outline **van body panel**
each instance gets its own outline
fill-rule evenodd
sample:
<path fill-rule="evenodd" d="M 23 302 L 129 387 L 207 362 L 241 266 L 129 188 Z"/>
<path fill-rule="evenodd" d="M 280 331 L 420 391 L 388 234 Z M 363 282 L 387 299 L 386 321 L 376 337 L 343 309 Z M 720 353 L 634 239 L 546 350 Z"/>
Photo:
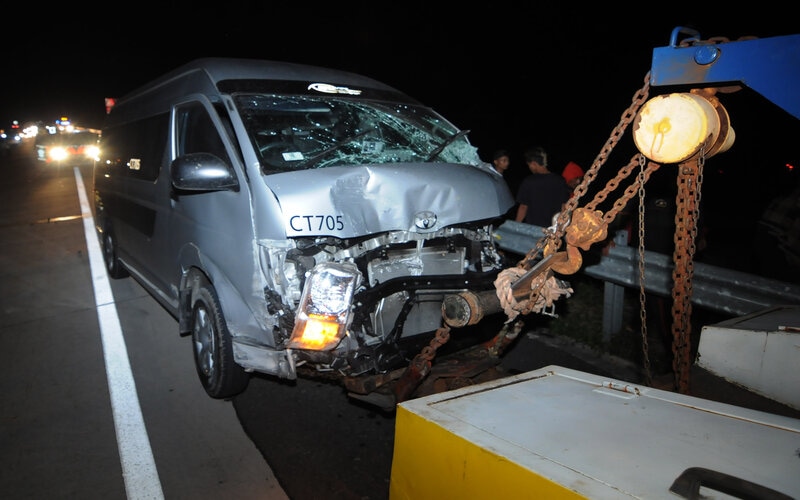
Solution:
<path fill-rule="evenodd" d="M 429 232 L 461 222 L 485 219 L 487 214 L 499 209 L 505 186 L 504 181 L 491 173 L 474 167 L 450 164 L 407 164 L 399 165 L 389 164 L 358 167 L 333 167 L 320 170 L 309 170 L 265 176 L 264 181 L 275 194 L 283 214 L 287 237 L 328 235 L 344 238 L 357 237 L 384 231 L 401 230 L 416 232 Z M 415 216 L 422 212 L 429 212 L 437 218 L 426 227 L 415 226 Z"/>
<path fill-rule="evenodd" d="M 285 62 L 214 58 L 190 62 L 118 100 L 108 115 L 101 139 L 101 157 L 94 170 L 97 234 L 113 234 L 114 238 L 102 238 L 106 260 L 115 259 L 178 320 L 180 333 L 192 333 L 199 375 L 211 397 L 227 397 L 244 387 L 236 370 L 257 371 L 292 380 L 299 372 L 345 378 L 382 376 L 405 365 L 442 324 L 441 304 L 446 294 L 490 290 L 503 264 L 492 231 L 515 201 L 501 176 L 478 157 L 466 134 L 429 107 L 383 83 L 352 73 Z M 196 328 L 212 312 L 218 299 L 211 329 Z M 205 343 L 203 332 L 220 335 Z M 222 381 L 215 379 L 214 369 L 224 370 Z"/>
<path fill-rule="evenodd" d="M 103 210 L 119 241 L 123 243 L 118 247 L 119 257 L 130 270 L 149 283 L 149 287 L 164 291 L 169 289 L 169 273 L 159 272 L 163 267 L 163 259 L 152 260 L 153 254 L 165 254 L 170 251 L 167 246 L 168 241 L 161 237 L 169 228 L 169 215 L 161 204 L 156 202 L 159 194 L 165 195 L 161 186 L 148 181 L 144 187 L 138 186 L 139 182 L 128 179 L 124 182 L 113 176 L 106 176 L 103 180 L 104 191 L 103 200 Z M 166 302 L 174 315 L 176 304 L 176 294 L 167 294 L 162 293 L 158 300 Z"/>

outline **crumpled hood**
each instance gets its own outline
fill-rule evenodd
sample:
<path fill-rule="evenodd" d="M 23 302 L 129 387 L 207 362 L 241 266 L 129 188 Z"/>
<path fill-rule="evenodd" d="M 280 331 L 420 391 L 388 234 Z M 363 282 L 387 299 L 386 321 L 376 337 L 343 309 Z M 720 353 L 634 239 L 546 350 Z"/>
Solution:
<path fill-rule="evenodd" d="M 432 232 L 457 223 L 479 220 L 502 215 L 513 205 L 514 200 L 504 180 L 489 168 L 442 163 L 405 163 L 362 166 L 334 167 L 268 175 L 263 178 L 275 195 L 282 210 L 287 237 L 327 235 L 343 238 L 357 237 L 386 231 L 401 230 L 416 232 Z"/>

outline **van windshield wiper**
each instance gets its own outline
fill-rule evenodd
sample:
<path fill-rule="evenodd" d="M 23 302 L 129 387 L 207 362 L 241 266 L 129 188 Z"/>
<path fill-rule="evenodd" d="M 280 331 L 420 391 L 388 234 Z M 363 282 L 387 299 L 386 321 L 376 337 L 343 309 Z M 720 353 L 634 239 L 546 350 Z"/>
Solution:
<path fill-rule="evenodd" d="M 443 143 L 433 150 L 426 160 L 426 162 L 432 161 L 449 145 L 459 138 L 464 136 L 471 132 L 468 130 L 461 130 L 448 137 Z"/>

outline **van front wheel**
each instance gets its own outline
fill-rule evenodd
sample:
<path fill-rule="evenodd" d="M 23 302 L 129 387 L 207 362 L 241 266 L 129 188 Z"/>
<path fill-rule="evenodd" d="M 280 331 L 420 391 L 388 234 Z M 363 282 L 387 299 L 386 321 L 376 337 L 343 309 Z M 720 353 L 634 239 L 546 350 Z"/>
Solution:
<path fill-rule="evenodd" d="M 192 340 L 195 364 L 197 372 L 205 390 L 209 396 L 219 399 L 231 397 L 243 391 L 249 383 L 249 374 L 240 366 L 234 362 L 232 339 L 225 322 L 216 292 L 211 284 L 203 278 L 194 296 L 192 319 Z"/>

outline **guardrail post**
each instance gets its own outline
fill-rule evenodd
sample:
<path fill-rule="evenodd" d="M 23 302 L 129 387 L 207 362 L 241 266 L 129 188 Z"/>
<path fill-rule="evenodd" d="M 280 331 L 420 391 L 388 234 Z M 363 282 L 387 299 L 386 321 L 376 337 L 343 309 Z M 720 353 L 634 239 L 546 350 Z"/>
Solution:
<path fill-rule="evenodd" d="M 603 330 L 603 341 L 609 342 L 613 334 L 619 332 L 622 328 L 624 308 L 624 299 L 625 287 L 605 280 L 604 285 Z M 628 234 L 627 230 L 618 230 L 614 236 L 613 241 L 616 246 L 628 246 Z"/>

